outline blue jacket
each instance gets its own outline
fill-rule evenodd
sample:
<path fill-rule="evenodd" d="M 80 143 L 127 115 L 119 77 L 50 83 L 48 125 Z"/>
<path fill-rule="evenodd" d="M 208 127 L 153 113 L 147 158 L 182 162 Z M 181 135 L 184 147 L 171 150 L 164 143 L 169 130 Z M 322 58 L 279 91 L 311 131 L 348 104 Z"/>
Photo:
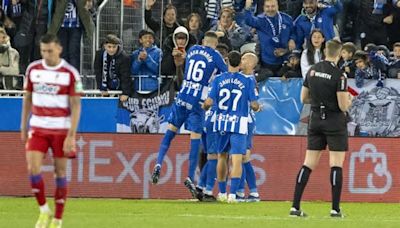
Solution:
<path fill-rule="evenodd" d="M 265 14 L 261 14 L 256 17 L 252 15 L 252 11 L 248 10 L 245 10 L 245 22 L 250 26 L 256 28 L 260 43 L 260 47 L 261 61 L 266 64 L 279 65 L 283 63 L 285 58 L 284 56 L 280 57 L 276 57 L 274 54 L 274 50 L 277 48 L 288 48 L 288 41 L 291 39 L 295 40 L 293 28 L 293 22 L 292 17 L 284 13 L 280 12 L 272 18 L 270 18 L 271 22 L 274 24 L 276 32 L 278 30 L 278 26 L 279 14 L 282 19 L 282 30 L 279 36 L 279 41 L 277 44 L 273 39 L 273 31 L 269 23 Z"/>
<path fill-rule="evenodd" d="M 340 0 L 337 0 L 335 5 L 331 6 L 327 6 L 326 8 L 318 10 L 313 23 L 311 21 L 308 17 L 304 14 L 299 15 L 294 22 L 295 31 L 296 37 L 296 45 L 298 49 L 302 49 L 302 44 L 303 46 L 304 41 L 308 39 L 312 29 L 314 22 L 314 28 L 319 28 L 325 36 L 325 41 L 333 39 L 335 35 L 334 30 L 334 18 L 337 13 L 343 10 L 343 5 Z"/>
<path fill-rule="evenodd" d="M 148 55 L 146 61 L 139 61 L 138 58 L 139 54 L 144 48 L 140 48 L 134 51 L 131 56 L 132 65 L 131 66 L 131 74 L 135 76 L 141 75 L 150 76 L 154 77 L 149 77 L 135 78 L 135 90 L 139 89 L 139 82 L 141 85 L 141 90 L 145 90 L 152 91 L 158 89 L 158 83 L 159 69 L 160 59 L 162 58 L 162 54 L 161 49 L 154 45 L 151 47 L 145 49 Z"/>

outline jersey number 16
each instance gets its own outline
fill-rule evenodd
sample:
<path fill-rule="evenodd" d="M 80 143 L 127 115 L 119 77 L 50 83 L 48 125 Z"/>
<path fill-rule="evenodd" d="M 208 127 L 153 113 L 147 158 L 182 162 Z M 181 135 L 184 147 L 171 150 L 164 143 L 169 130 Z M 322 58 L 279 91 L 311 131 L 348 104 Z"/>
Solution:
<path fill-rule="evenodd" d="M 185 80 L 190 81 L 191 79 L 196 82 L 200 82 L 202 79 L 204 74 L 204 70 L 206 67 L 206 63 L 203 61 L 202 60 L 198 61 L 191 59 L 189 62 L 189 68 L 187 72 L 187 76 Z"/>

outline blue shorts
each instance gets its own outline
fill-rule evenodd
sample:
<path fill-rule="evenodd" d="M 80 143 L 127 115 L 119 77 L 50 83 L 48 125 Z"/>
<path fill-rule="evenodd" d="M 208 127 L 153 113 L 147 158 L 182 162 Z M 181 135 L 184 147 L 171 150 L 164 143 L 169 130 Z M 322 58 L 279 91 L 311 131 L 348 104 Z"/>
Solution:
<path fill-rule="evenodd" d="M 251 123 L 249 123 L 248 126 L 247 144 L 247 148 L 248 150 L 252 149 L 253 145 L 253 139 L 255 128 L 255 123 L 253 122 Z"/>
<path fill-rule="evenodd" d="M 231 154 L 240 154 L 245 155 L 246 153 L 246 149 L 247 145 L 246 140 L 247 142 L 247 135 L 243 134 L 234 133 L 228 132 L 216 132 L 219 134 L 218 139 L 218 153 L 230 152 L 228 153 Z"/>
<path fill-rule="evenodd" d="M 168 119 L 168 122 L 178 128 L 180 128 L 184 122 L 185 124 L 185 129 L 189 131 L 201 134 L 203 130 L 204 115 L 204 111 L 200 109 L 196 109 L 188 110 L 186 107 L 178 105 L 174 103 L 171 109 L 171 112 Z"/>

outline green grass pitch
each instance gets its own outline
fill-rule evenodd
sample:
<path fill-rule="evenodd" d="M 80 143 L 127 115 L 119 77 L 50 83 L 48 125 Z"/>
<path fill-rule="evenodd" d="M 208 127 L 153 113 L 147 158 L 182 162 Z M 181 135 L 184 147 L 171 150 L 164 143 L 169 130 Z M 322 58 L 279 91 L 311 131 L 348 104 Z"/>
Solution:
<path fill-rule="evenodd" d="M 320 202 L 306 202 L 302 204 L 303 210 L 310 215 L 306 218 L 292 218 L 287 215 L 290 207 L 290 202 L 275 202 L 271 201 L 256 203 L 227 204 L 223 203 L 201 203 L 193 201 L 173 200 L 131 200 L 109 199 L 68 199 L 64 216 L 63 227 L 80 228 L 119 228 L 123 227 L 142 228 L 150 228 L 154 227 L 161 228 L 190 228 L 194 227 L 209 228 L 215 228 L 286 227 L 333 227 L 337 228 L 346 227 L 360 227 L 364 228 L 375 227 L 380 228 L 393 227 L 400 228 L 400 215 L 399 204 L 379 203 L 342 203 L 341 207 L 347 217 L 343 219 L 334 219 L 329 217 L 330 203 Z M 15 228 L 33 227 L 39 212 L 34 198 L 0 198 L 0 228 Z M 50 206 L 52 206 L 52 200 L 49 200 Z"/>

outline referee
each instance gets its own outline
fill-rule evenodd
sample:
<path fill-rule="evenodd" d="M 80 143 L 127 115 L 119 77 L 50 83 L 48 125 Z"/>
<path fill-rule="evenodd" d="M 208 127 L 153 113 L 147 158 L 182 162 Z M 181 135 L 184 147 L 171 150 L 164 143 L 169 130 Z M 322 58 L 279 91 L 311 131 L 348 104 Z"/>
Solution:
<path fill-rule="evenodd" d="M 348 143 L 347 126 L 345 113 L 351 105 L 351 97 L 347 90 L 347 77 L 336 65 L 339 59 L 342 46 L 341 43 L 335 40 L 331 40 L 326 43 L 325 55 L 326 57 L 325 61 L 315 64 L 308 72 L 301 91 L 301 102 L 311 104 L 311 111 L 308 126 L 308 144 L 304 163 L 297 176 L 293 204 L 289 214 L 292 216 L 306 217 L 306 215 L 300 208 L 300 201 L 312 170 L 316 167 L 319 162 L 322 150 L 325 150 L 328 144 L 329 149 L 329 158 L 331 170 L 330 176 L 330 180 L 332 188 L 332 209 L 330 213 L 330 217 L 343 217 L 339 205 L 343 180 L 342 167 L 345 157 L 345 151 L 348 150 Z"/>

